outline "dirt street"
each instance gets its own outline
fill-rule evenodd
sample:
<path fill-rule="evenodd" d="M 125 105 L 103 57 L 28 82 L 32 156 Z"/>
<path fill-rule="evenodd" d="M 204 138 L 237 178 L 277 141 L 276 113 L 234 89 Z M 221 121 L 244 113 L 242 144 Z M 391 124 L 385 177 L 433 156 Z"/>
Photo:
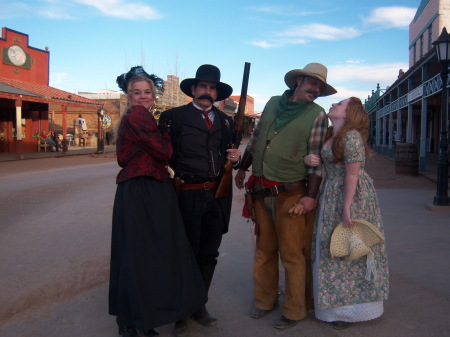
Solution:
<path fill-rule="evenodd" d="M 367 159 L 366 164 L 366 170 L 372 178 L 377 189 L 432 189 L 436 188 L 436 184 L 425 177 L 421 175 L 413 176 L 415 175 L 395 174 L 395 164 L 393 159 L 388 159 L 375 153 L 371 158 Z M 0 163 L 0 176 L 2 176 L 14 173 L 31 172 L 38 170 L 45 170 L 54 168 L 69 167 L 79 165 L 86 165 L 102 163 L 103 162 L 116 161 L 115 154 L 110 153 L 103 155 L 82 155 L 52 158 L 21 160 L 11 161 Z"/>
<path fill-rule="evenodd" d="M 0 280 L 13 286 L 7 290 L 3 287 L 4 320 L 0 320 L 0 336 L 44 337 L 69 336 L 116 336 L 117 332 L 113 316 L 107 315 L 108 263 L 112 201 L 115 188 L 114 178 L 118 171 L 115 154 L 101 155 L 79 155 L 55 158 L 20 160 L 0 163 L 0 178 L 4 183 L 3 188 L 13 192 L 4 196 L 4 201 L 11 197 L 19 200 L 1 213 L 9 212 L 9 222 L 0 227 L 1 255 L 9 271 Z M 432 200 L 436 184 L 423 176 L 396 175 L 394 161 L 375 154 L 366 164 L 366 169 L 374 181 L 379 196 L 389 242 L 391 281 L 391 298 L 386 304 L 386 315 L 379 320 L 358 325 L 344 333 L 348 336 L 373 336 L 394 337 L 445 336 L 441 332 L 450 329 L 445 314 L 450 309 L 447 291 L 448 275 L 435 266 L 445 265 L 449 255 L 446 239 L 449 234 L 448 215 L 426 211 L 423 204 Z M 192 335 L 200 337 L 225 336 L 240 337 L 257 336 L 266 337 L 275 335 L 272 325 L 279 310 L 258 322 L 247 316 L 253 302 L 251 270 L 254 239 L 250 232 L 250 225 L 241 217 L 243 191 L 235 191 L 230 232 L 224 237 L 220 259 L 209 305 L 211 312 L 220 317 L 220 324 L 211 330 L 192 323 Z M 296 329 L 280 333 L 286 336 L 342 336 L 327 325 L 308 318 Z M 38 222 L 25 207 L 36 207 L 33 196 L 39 196 L 44 189 L 57 189 L 58 197 L 51 211 L 39 204 Z M 80 188 L 72 181 L 76 175 L 90 182 L 81 188 L 83 195 L 96 196 L 85 200 L 78 193 Z M 25 290 L 29 286 L 36 288 L 26 302 L 18 290 Z M 171 336 L 172 324 L 160 328 L 161 336 Z M 49 219 L 65 219 L 59 222 L 42 220 L 48 214 Z M 23 213 L 13 209 L 24 204 Z M 30 184 L 24 181 L 24 177 L 31 177 Z M 84 211 L 80 222 L 79 209 Z M 7 280 L 18 278 L 16 283 Z M 422 312 L 424 307 L 428 308 L 427 313 Z"/>
<path fill-rule="evenodd" d="M 109 242 L 112 210 L 115 188 L 115 177 L 119 170 L 114 156 L 103 157 L 97 156 L 83 155 L 55 158 L 20 160 L 0 163 L 0 185 L 2 189 L 0 196 L 0 249 L 2 277 L 0 279 L 0 300 L 3 304 L 0 308 L 0 322 L 22 312 L 31 310 L 49 302 L 55 302 L 74 297 L 85 290 L 106 282 L 109 275 Z"/>

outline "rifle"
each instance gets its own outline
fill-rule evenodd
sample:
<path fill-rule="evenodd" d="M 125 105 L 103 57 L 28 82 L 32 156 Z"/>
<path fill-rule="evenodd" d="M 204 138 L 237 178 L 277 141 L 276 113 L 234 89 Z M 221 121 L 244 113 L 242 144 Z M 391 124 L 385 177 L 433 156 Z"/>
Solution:
<path fill-rule="evenodd" d="M 242 137 L 242 130 L 244 122 L 246 102 L 250 68 L 250 63 L 245 62 L 244 72 L 240 98 L 238 110 L 236 115 L 234 119 L 234 129 L 233 131 L 231 148 L 235 149 L 239 147 Z M 227 197 L 230 191 L 230 186 L 232 182 L 232 178 L 233 162 L 228 159 L 224 164 L 222 168 L 222 176 L 217 187 L 215 195 L 215 199 Z"/>

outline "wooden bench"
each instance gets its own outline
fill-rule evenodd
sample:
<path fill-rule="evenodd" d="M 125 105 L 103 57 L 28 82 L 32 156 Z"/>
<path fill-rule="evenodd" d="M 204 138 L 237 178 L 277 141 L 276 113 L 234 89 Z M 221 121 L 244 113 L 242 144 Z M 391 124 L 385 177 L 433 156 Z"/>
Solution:
<path fill-rule="evenodd" d="M 91 144 L 92 136 L 86 134 L 82 134 L 80 135 L 79 136 L 79 141 L 78 139 L 79 146 L 90 146 Z"/>
<path fill-rule="evenodd" d="M 50 147 L 46 140 L 39 135 L 37 136 L 38 144 L 37 142 L 38 148 L 38 152 L 40 152 L 41 148 L 44 148 L 44 152 L 46 152 L 47 149 L 50 149 Z"/>

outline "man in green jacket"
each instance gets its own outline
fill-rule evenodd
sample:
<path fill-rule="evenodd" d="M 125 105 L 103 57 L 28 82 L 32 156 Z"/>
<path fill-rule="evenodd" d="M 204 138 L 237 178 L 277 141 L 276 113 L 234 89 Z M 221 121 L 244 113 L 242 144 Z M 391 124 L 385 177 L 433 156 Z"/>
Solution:
<path fill-rule="evenodd" d="M 250 316 L 258 320 L 273 309 L 278 303 L 278 288 L 279 276 L 278 261 L 280 256 L 285 272 L 285 298 L 282 315 L 275 325 L 277 329 L 283 330 L 294 326 L 307 315 L 307 310 L 313 308 L 311 270 L 311 255 L 312 229 L 315 216 L 316 198 L 322 178 L 320 167 L 307 167 L 302 160 L 304 156 L 311 153 L 319 154 L 323 144 L 328 124 L 328 120 L 324 109 L 313 101 L 318 97 L 332 95 L 337 91 L 326 82 L 327 68 L 320 63 L 310 63 L 302 69 L 291 70 L 285 76 L 285 81 L 289 89 L 280 96 L 273 96 L 266 105 L 260 120 L 247 146 L 235 180 L 238 189 L 243 189 L 247 169 L 252 165 L 252 174 L 247 182 L 247 192 L 253 200 L 257 237 L 253 271 L 255 306 Z M 301 205 L 302 211 L 293 214 L 294 205 Z"/>

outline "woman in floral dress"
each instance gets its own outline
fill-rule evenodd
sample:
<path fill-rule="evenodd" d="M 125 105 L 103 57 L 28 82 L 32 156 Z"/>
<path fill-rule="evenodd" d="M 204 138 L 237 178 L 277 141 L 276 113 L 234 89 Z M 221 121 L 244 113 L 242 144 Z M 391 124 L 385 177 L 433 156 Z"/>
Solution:
<path fill-rule="evenodd" d="M 331 258 L 330 253 L 330 241 L 333 231 L 341 221 L 345 227 L 353 227 L 353 219 L 365 220 L 373 224 L 383 233 L 383 226 L 377 197 L 372 180 L 364 170 L 365 158 L 369 151 L 367 143 L 368 129 L 368 119 L 366 111 L 358 98 L 352 97 L 332 105 L 328 114 L 333 126 L 329 130 L 320 157 L 316 155 L 305 156 L 305 163 L 311 166 L 317 166 L 322 162 L 325 172 L 325 179 L 323 183 L 314 232 L 312 253 L 313 267 L 315 315 L 320 320 L 332 323 L 334 328 L 339 329 L 347 327 L 350 323 L 370 320 L 380 317 L 383 313 L 383 302 L 388 296 L 388 266 L 384 241 L 371 247 L 375 257 L 377 276 L 366 280 L 366 257 L 351 261 L 344 258 Z"/>

